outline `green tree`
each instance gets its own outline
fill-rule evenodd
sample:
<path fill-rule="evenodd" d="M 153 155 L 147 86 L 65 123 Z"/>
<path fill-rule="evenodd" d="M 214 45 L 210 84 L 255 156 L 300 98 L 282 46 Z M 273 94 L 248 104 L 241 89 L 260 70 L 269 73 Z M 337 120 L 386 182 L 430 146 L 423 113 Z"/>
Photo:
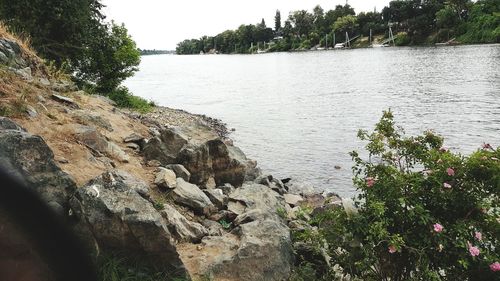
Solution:
<path fill-rule="evenodd" d="M 279 10 L 276 10 L 275 21 L 275 30 L 276 34 L 279 34 L 281 31 L 281 14 Z"/>
<path fill-rule="evenodd" d="M 32 45 L 41 56 L 49 60 L 54 61 L 59 65 L 67 61 L 73 65 L 78 65 L 77 61 L 86 59 L 84 56 L 86 43 L 91 39 L 88 31 L 92 26 L 101 21 L 103 17 L 99 10 L 103 7 L 100 0 L 0 0 L 0 18 L 13 30 L 17 33 L 23 33 L 28 35 L 31 39 Z"/>
<path fill-rule="evenodd" d="M 137 67 L 140 62 L 140 54 L 135 43 L 128 34 L 127 30 L 124 25 L 116 25 L 113 21 L 111 24 L 95 26 L 92 30 L 92 36 L 93 40 L 90 44 L 90 48 L 86 49 L 85 54 L 89 59 L 82 61 L 76 74 L 77 78 L 84 83 L 90 82 L 95 85 L 95 90 L 99 93 L 106 94 L 116 89 L 122 81 L 131 76 L 139 69 Z"/>

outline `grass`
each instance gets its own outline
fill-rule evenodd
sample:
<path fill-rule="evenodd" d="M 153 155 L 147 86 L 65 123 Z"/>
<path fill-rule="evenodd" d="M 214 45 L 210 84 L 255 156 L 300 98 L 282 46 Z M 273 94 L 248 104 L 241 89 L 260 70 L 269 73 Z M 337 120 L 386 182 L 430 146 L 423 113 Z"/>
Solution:
<path fill-rule="evenodd" d="M 172 274 L 164 270 L 159 269 L 147 264 L 139 258 L 133 258 L 129 255 L 116 253 L 105 253 L 100 256 L 98 260 L 98 269 L 99 281 L 188 281 L 185 278 L 172 276 Z"/>
<path fill-rule="evenodd" d="M 142 113 L 146 113 L 151 111 L 155 106 L 154 102 L 148 101 L 140 97 L 133 95 L 127 88 L 122 86 L 117 88 L 117 89 L 108 94 L 108 97 L 115 102 L 117 106 L 123 108 L 127 108 Z"/>

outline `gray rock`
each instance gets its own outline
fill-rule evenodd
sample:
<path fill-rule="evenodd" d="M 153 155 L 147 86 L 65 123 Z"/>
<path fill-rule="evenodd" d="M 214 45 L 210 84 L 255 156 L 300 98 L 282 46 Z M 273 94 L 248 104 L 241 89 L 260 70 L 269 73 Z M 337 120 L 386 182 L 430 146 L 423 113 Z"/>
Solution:
<path fill-rule="evenodd" d="M 213 204 L 220 210 L 224 209 L 226 206 L 228 202 L 228 197 L 223 193 L 222 189 L 205 189 L 207 190 L 203 190 L 203 191 L 208 197 Z"/>
<path fill-rule="evenodd" d="M 92 125 L 105 129 L 110 132 L 112 132 L 113 128 L 111 124 L 108 120 L 103 118 L 97 114 L 86 110 L 77 110 L 73 112 L 72 113 L 72 114 L 76 121 L 84 125 L 90 126 Z"/>
<path fill-rule="evenodd" d="M 227 205 L 227 209 L 232 212 L 238 215 L 242 214 L 244 213 L 246 209 L 246 205 L 243 203 L 239 201 L 232 201 L 230 200 Z"/>
<path fill-rule="evenodd" d="M 125 151 L 121 149 L 121 147 L 116 144 L 112 142 L 108 142 L 108 145 L 106 150 L 105 153 L 109 156 L 123 163 L 127 163 L 130 161 L 130 157 Z"/>
<path fill-rule="evenodd" d="M 172 170 L 160 167 L 159 171 L 156 175 L 154 183 L 159 187 L 161 188 L 168 189 L 172 189 L 176 188 L 177 184 L 177 179 L 176 175 Z"/>
<path fill-rule="evenodd" d="M 227 183 L 219 187 L 223 192 L 226 195 L 228 195 L 234 191 L 235 189 L 231 184 Z"/>
<path fill-rule="evenodd" d="M 140 146 L 138 144 L 134 143 L 128 143 L 127 142 L 126 147 L 132 149 L 136 151 L 139 151 L 140 150 Z"/>
<path fill-rule="evenodd" d="M 32 80 L 32 75 L 31 68 L 29 67 L 24 67 L 26 68 L 17 69 L 13 68 L 14 73 L 15 73 L 23 78 L 27 80 Z"/>
<path fill-rule="evenodd" d="M 124 138 L 123 141 L 126 143 L 133 143 L 140 144 L 144 143 L 145 139 L 145 138 L 141 136 L 136 133 L 132 133 L 132 134 Z"/>
<path fill-rule="evenodd" d="M 293 254 L 289 230 L 276 213 L 277 208 L 284 203 L 278 194 L 265 186 L 256 184 L 245 184 L 240 188 L 235 190 L 230 196 L 238 202 L 244 202 L 245 208 L 244 213 L 238 216 L 233 223 L 238 226 L 229 233 L 225 233 L 221 236 L 208 236 L 203 238 L 200 247 L 187 247 L 180 252 L 192 278 L 204 276 L 211 276 L 216 280 L 247 280 L 252 281 L 277 280 L 287 280 L 290 274 L 293 258 Z"/>
<path fill-rule="evenodd" d="M 170 193 L 174 201 L 175 202 L 190 208 L 198 213 L 209 213 L 214 207 L 210 200 L 196 185 L 188 183 L 181 178 L 177 178 L 177 185 L 175 189 Z"/>
<path fill-rule="evenodd" d="M 77 140 L 84 144 L 89 148 L 100 153 L 105 153 L 108 149 L 108 143 L 105 137 L 101 134 L 93 127 L 80 125 L 74 127 L 74 134 Z"/>
<path fill-rule="evenodd" d="M 304 200 L 302 196 L 293 194 L 284 194 L 284 198 L 286 203 L 293 206 L 297 206 L 298 204 Z"/>
<path fill-rule="evenodd" d="M 161 161 L 162 165 L 175 164 L 178 162 L 176 160 L 178 155 L 181 150 L 188 142 L 188 138 L 176 130 L 174 129 L 164 129 L 160 131 L 160 136 L 152 138 L 145 146 L 143 150 L 144 155 L 147 161 L 152 160 L 156 160 Z"/>
<path fill-rule="evenodd" d="M 51 85 L 51 89 L 57 92 L 63 92 L 61 93 L 77 91 L 78 89 L 78 88 L 73 82 L 64 80 L 58 80 L 58 81 L 54 83 Z"/>
<path fill-rule="evenodd" d="M 5 117 L 0 117 L 0 130 L 14 130 L 26 132 L 26 130 L 16 123 L 10 119 Z"/>
<path fill-rule="evenodd" d="M 285 185 L 288 190 L 288 193 L 293 194 L 305 196 L 307 195 L 311 195 L 315 194 L 315 190 L 312 184 L 293 179 L 289 180 Z"/>
<path fill-rule="evenodd" d="M 161 166 L 161 163 L 159 161 L 155 160 L 151 160 L 149 161 L 145 164 L 149 167 L 157 167 Z"/>
<path fill-rule="evenodd" d="M 174 241 L 165 221 L 151 203 L 136 192 L 135 184 L 139 181 L 130 177 L 123 177 L 123 172 L 114 171 L 105 173 L 91 181 L 76 192 L 75 196 L 71 201 L 71 206 L 80 224 L 88 226 L 101 248 L 125 251 L 152 258 L 159 264 L 165 264 L 182 271 L 183 264 L 178 255 Z"/>
<path fill-rule="evenodd" d="M 35 118 L 38 116 L 38 112 L 30 105 L 27 105 L 26 108 L 26 113 L 30 116 L 28 117 Z"/>
<path fill-rule="evenodd" d="M 164 208 L 161 212 L 162 217 L 166 220 L 170 232 L 174 235 L 177 240 L 182 241 L 195 243 L 200 241 L 204 236 L 208 235 L 208 230 L 202 225 L 196 222 L 192 222 L 187 219 L 173 207 L 165 203 Z"/>
<path fill-rule="evenodd" d="M 169 164 L 171 165 L 167 165 L 166 168 L 174 171 L 177 177 L 183 178 L 186 182 L 189 182 L 190 180 L 191 175 L 189 171 L 182 165 L 178 164 Z"/>
<path fill-rule="evenodd" d="M 202 221 L 202 225 L 207 229 L 209 237 L 210 236 L 221 236 L 226 232 L 220 223 L 212 220 L 210 220 L 206 219 Z"/>
<path fill-rule="evenodd" d="M 8 119 L 0 118 L 0 167 L 10 174 L 26 184 L 31 189 L 39 194 L 44 201 L 53 206 L 60 205 L 67 211 L 69 199 L 76 190 L 76 185 L 72 178 L 60 169 L 54 160 L 54 154 L 41 137 L 32 135 L 20 130 L 22 128 Z"/>
<path fill-rule="evenodd" d="M 72 99 L 68 97 L 63 96 L 56 94 L 52 94 L 51 97 L 54 100 L 61 103 L 68 105 L 68 106 L 73 108 L 78 109 L 80 108 L 78 104 Z"/>

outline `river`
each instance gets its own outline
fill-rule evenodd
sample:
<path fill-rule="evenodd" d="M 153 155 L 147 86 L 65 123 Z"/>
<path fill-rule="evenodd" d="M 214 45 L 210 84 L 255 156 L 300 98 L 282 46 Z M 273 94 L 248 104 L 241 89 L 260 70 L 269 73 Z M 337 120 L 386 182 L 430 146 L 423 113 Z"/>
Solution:
<path fill-rule="evenodd" d="M 411 135 L 431 129 L 445 137 L 445 145 L 451 149 L 466 154 L 472 152 L 486 142 L 496 146 L 500 145 L 500 44 L 447 47 L 382 48 L 290 53 L 275 53 L 255 55 L 222 55 L 188 56 L 163 55 L 142 57 L 140 71 L 125 83 L 135 94 L 163 105 L 220 118 L 236 131 L 230 137 L 250 158 L 256 159 L 263 170 L 279 178 L 297 177 L 312 183 L 319 189 L 337 192 L 342 196 L 352 196 L 356 192 L 352 184 L 351 159 L 347 152 L 362 149 L 364 144 L 356 139 L 358 129 L 372 129 L 384 110 L 389 108 L 394 112 L 396 121 Z"/>

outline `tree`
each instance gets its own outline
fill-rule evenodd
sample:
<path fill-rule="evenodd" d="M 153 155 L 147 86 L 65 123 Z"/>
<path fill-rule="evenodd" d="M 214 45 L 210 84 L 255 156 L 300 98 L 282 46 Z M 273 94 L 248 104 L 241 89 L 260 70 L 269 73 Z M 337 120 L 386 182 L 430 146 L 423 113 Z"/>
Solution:
<path fill-rule="evenodd" d="M 89 44 L 90 48 L 85 49 L 85 55 L 88 59 L 82 61 L 76 74 L 77 78 L 85 83 L 90 82 L 95 85 L 96 92 L 104 94 L 110 93 L 118 87 L 122 81 L 131 76 L 139 69 L 137 67 L 140 62 L 140 55 L 135 43 L 128 34 L 127 30 L 124 25 L 117 25 L 113 22 L 110 24 L 96 26 L 91 30 L 93 41 Z"/>
<path fill-rule="evenodd" d="M 278 34 L 281 32 L 281 14 L 279 10 L 276 10 L 275 21 L 275 33 Z"/>
<path fill-rule="evenodd" d="M 32 45 L 41 56 L 49 60 L 54 61 L 59 65 L 67 61 L 71 64 L 76 64 L 75 62 L 83 59 L 86 43 L 90 39 L 88 31 L 92 25 L 98 23 L 104 18 L 100 11 L 103 6 L 99 0 L 0 0 L 0 18 L 12 29 L 16 32 L 27 34 L 31 39 Z"/>
<path fill-rule="evenodd" d="M 293 24 L 295 33 L 300 36 L 307 35 L 308 35 L 313 28 L 313 24 L 314 20 L 313 15 L 309 13 L 305 10 L 299 10 L 301 11 L 296 11 L 292 13 L 289 17 L 289 21 Z"/>

